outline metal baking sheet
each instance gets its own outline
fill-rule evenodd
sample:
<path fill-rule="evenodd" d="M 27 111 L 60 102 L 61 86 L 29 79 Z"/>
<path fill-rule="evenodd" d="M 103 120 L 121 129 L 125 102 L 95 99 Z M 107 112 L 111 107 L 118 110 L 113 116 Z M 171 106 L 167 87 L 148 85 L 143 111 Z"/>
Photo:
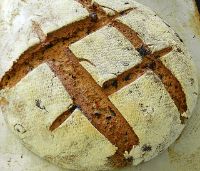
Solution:
<path fill-rule="evenodd" d="M 200 98 L 199 96 L 197 105 L 192 117 L 188 122 L 186 127 L 178 140 L 172 145 L 166 151 L 150 161 L 142 164 L 134 168 L 128 168 L 119 170 L 122 171 L 168 171 L 200 171 Z M 167 0 L 169 1 L 161 0 L 136 0 L 152 8 L 161 17 L 174 28 L 174 29 L 183 39 L 195 62 L 197 67 L 199 82 L 200 84 L 200 16 L 198 12 L 198 9 L 194 0 Z M 7 127 L 4 121 L 2 114 L 0 112 L 0 171 L 62 171 L 64 170 L 53 165 L 38 157 L 26 149 L 19 141 L 10 131 Z M 5 0 L 0 0 L 0 10 L 1 8 L 1 3 Z"/>

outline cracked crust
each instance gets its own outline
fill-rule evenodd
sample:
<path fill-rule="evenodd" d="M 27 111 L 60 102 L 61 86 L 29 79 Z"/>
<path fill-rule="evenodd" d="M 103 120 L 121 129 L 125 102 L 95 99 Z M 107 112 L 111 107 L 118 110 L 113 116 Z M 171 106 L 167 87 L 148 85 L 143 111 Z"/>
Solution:
<path fill-rule="evenodd" d="M 6 120 L 14 133 L 20 137 L 27 148 L 44 158 L 62 167 L 79 170 L 106 170 L 112 168 L 115 163 L 125 159 L 134 165 L 149 160 L 167 148 L 180 134 L 184 126 L 180 120 L 180 113 L 173 100 L 172 95 L 168 93 L 165 83 L 151 71 L 147 70 L 137 73 L 133 72 L 133 79 L 127 83 L 112 81 L 106 89 L 105 83 L 116 77 L 121 77 L 125 72 L 141 63 L 143 58 L 151 51 L 153 53 L 169 47 L 171 52 L 163 54 L 160 60 L 178 80 L 185 94 L 188 110 L 181 112 L 182 116 L 189 117 L 196 103 L 197 87 L 197 81 L 192 61 L 180 39 L 154 12 L 132 0 L 122 0 L 118 2 L 114 0 L 94 0 L 92 7 L 89 0 L 80 0 L 81 4 L 73 0 L 47 2 L 33 0 L 29 2 L 16 1 L 4 5 L 8 12 L 4 13 L 0 30 L 6 28 L 0 40 L 0 47 L 3 53 L 1 72 L 2 78 L 1 85 L 2 107 Z M 103 91 L 132 128 L 138 137 L 140 143 L 125 151 L 119 155 L 117 145 L 114 140 L 110 141 L 110 135 L 106 136 L 92 125 L 92 117 L 87 117 L 87 111 L 80 110 L 79 102 L 74 106 L 73 92 L 69 93 L 62 78 L 51 70 L 46 62 L 52 61 L 58 65 L 64 64 L 57 60 L 59 56 L 68 46 L 75 55 L 80 63 L 100 86 L 104 89 Z M 150 49 L 137 46 L 117 29 L 111 26 L 115 19 L 133 30 Z M 100 113 L 97 109 L 93 114 L 98 118 Z M 61 66 L 68 72 L 68 67 Z M 128 74 L 123 79 L 130 79 Z M 86 93 L 81 91 L 80 95 Z"/>

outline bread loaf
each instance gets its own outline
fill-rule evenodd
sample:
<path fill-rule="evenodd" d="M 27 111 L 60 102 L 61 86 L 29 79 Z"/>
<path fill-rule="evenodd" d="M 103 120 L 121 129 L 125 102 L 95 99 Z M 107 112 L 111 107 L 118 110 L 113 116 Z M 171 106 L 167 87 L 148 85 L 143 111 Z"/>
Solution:
<path fill-rule="evenodd" d="M 2 110 L 6 121 L 11 130 L 19 137 L 24 145 L 30 150 L 41 157 L 64 168 L 79 170 L 105 170 L 132 165 L 137 165 L 142 162 L 150 160 L 170 146 L 180 135 L 195 106 L 198 92 L 197 80 L 194 65 L 180 37 L 150 9 L 132 0 L 76 0 L 50 0 L 46 1 L 38 0 L 23 1 L 19 0 L 14 0 L 3 4 L 3 11 L 0 21 L 2 21 L 0 42 L 1 62 L 1 98 Z"/>

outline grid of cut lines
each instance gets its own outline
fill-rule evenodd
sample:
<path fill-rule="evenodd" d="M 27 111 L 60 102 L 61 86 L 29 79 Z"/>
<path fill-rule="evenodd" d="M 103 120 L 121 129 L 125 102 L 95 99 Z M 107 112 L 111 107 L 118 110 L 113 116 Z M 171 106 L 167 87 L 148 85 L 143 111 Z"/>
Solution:
<path fill-rule="evenodd" d="M 141 63 L 124 72 L 117 76 L 113 79 L 111 79 L 103 83 L 102 90 L 106 95 L 107 97 L 112 94 L 116 92 L 120 89 L 124 87 L 132 82 L 140 75 L 142 76 L 146 71 L 150 69 L 151 70 L 160 78 L 164 85 L 166 89 L 169 93 L 180 113 L 182 113 L 186 111 L 187 107 L 185 98 L 181 99 L 180 100 L 179 95 L 182 95 L 182 97 L 185 97 L 180 84 L 176 77 L 172 74 L 170 70 L 165 67 L 162 63 L 159 58 L 171 52 L 173 49 L 172 47 L 168 47 L 156 52 L 152 53 L 149 47 L 143 41 L 134 30 L 131 29 L 126 25 L 114 19 L 110 25 L 114 27 L 120 32 L 131 42 L 133 46 L 139 53 L 143 59 Z M 76 108 L 75 104 L 74 106 L 67 111 L 65 112 L 56 119 L 53 124 L 58 122 L 58 121 L 62 123 L 65 120 L 71 115 Z M 93 12 L 93 8 L 88 7 L 88 2 L 81 1 L 82 4 L 87 8 L 90 13 Z M 172 94 L 172 90 L 176 87 L 175 86 L 180 88 L 179 90 L 176 94 Z M 102 16 L 103 10 L 98 6 L 99 11 L 94 11 L 96 12 L 92 14 L 95 15 L 99 12 Z M 170 87 L 166 84 L 167 79 L 169 79 L 173 80 Z M 52 131 L 56 128 L 50 127 L 50 130 Z M 167 72 L 167 76 L 162 74 Z M 73 54 L 69 49 L 68 50 L 69 52 Z M 103 133 L 105 137 L 109 137 L 108 136 L 107 136 Z M 106 15 L 105 12 L 104 15 Z M 180 105 L 183 104 L 182 106 Z M 110 140 L 109 138 L 107 139 Z"/>
<path fill-rule="evenodd" d="M 117 13 L 111 17 L 106 15 L 102 8 L 97 4 L 91 5 L 91 0 L 80 0 L 79 2 L 86 8 L 90 14 L 90 19 L 91 17 L 92 22 L 96 22 L 98 26 L 98 16 L 101 16 L 102 20 L 107 21 L 101 26 L 99 26 L 93 30 L 94 32 L 109 24 L 115 28 L 127 38 L 138 52 L 143 59 L 141 63 L 135 66 L 124 72 L 112 79 L 106 81 L 101 88 L 102 92 L 106 97 L 109 101 L 108 96 L 116 92 L 122 88 L 133 82 L 139 77 L 137 76 L 141 76 L 148 70 L 152 70 L 160 79 L 169 93 L 180 113 L 184 113 L 187 109 L 186 100 L 185 95 L 179 82 L 176 77 L 172 74 L 170 70 L 163 65 L 160 59 L 163 56 L 171 52 L 173 49 L 172 47 L 168 47 L 160 50 L 156 52 L 152 53 L 149 47 L 143 41 L 134 30 L 130 28 L 126 25 L 115 19 L 121 15 L 127 15 L 129 12 L 135 10 L 133 9 L 126 10 L 120 13 L 115 12 Z M 117 132 L 113 132 L 112 137 L 108 136 L 108 132 L 103 132 L 99 130 L 93 121 L 92 125 L 97 128 L 111 143 L 118 147 L 118 151 L 113 157 L 116 163 L 120 156 L 123 160 L 123 152 L 131 150 L 133 145 L 136 145 L 137 141 L 131 141 L 132 144 L 123 147 L 119 144 L 123 144 L 123 138 L 125 137 L 120 137 Z M 50 131 L 54 130 L 70 116 L 78 106 L 76 103 L 71 108 L 59 116 L 55 120 L 50 127 Z M 67 51 L 69 55 L 76 60 L 76 56 L 70 50 L 68 45 Z M 123 118 L 126 128 L 132 129 L 128 123 L 118 111 L 119 115 Z M 134 131 L 130 132 L 130 136 L 135 137 Z M 172 80 L 170 87 L 167 81 L 168 79 Z M 116 122 L 119 126 L 123 126 L 122 123 Z M 85 74 L 91 75 L 85 69 Z M 174 95 L 173 91 L 174 89 L 178 89 Z M 78 63 L 78 66 L 82 67 L 81 64 Z M 183 98 L 178 98 L 181 96 Z M 115 108 L 113 104 L 111 105 Z"/>

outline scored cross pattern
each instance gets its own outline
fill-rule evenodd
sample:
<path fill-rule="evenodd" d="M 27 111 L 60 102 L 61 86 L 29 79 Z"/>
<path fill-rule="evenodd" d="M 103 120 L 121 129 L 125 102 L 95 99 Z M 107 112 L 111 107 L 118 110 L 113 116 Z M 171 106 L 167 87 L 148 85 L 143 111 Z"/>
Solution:
<path fill-rule="evenodd" d="M 91 25 L 87 32 L 88 33 L 81 34 L 67 43 L 67 47 L 58 54 L 57 57 L 52 60 L 48 57 L 44 61 L 38 60 L 41 62 L 33 63 L 34 68 L 45 61 L 48 63 L 52 70 L 60 79 L 73 101 L 73 106 L 59 116 L 57 118 L 52 124 L 49 129 L 53 131 L 61 125 L 77 108 L 81 110 L 95 128 L 103 135 L 114 145 L 118 148 L 117 152 L 109 159 L 114 166 L 118 167 L 127 165 L 131 159 L 126 160 L 124 156 L 125 151 L 130 152 L 133 146 L 139 144 L 139 140 L 134 131 L 116 107 L 112 103 L 109 99 L 109 95 L 113 94 L 122 88 L 135 81 L 138 77 L 143 75 L 148 70 L 152 70 L 160 79 L 169 93 L 180 113 L 184 113 L 187 109 L 186 100 L 185 95 L 179 82 L 176 77 L 172 74 L 170 70 L 165 67 L 160 60 L 160 58 L 172 51 L 172 47 L 168 47 L 156 52 L 152 53 L 150 49 L 143 41 L 134 30 L 114 19 L 121 15 L 125 15 L 134 9 L 125 10 L 121 13 L 117 13 L 113 16 L 108 16 L 98 4 L 91 5 L 91 0 L 80 0 L 79 2 L 89 11 L 90 15 Z M 77 41 L 91 33 L 100 29 L 109 24 L 120 32 L 131 42 L 133 46 L 139 53 L 143 59 L 141 63 L 120 74 L 115 78 L 105 81 L 102 87 L 97 84 L 90 74 L 80 63 L 80 59 L 77 58 L 69 48 L 70 44 Z M 15 83 L 20 80 L 14 74 L 12 78 L 8 73 L 6 76 L 14 80 L 13 82 Z M 21 72 L 24 77 L 29 71 L 29 67 L 25 65 L 26 68 Z M 20 63 L 24 64 L 27 61 L 32 61 L 32 57 L 28 60 L 26 59 Z M 16 72 L 16 69 L 14 65 L 14 69 L 10 71 L 11 74 Z M 5 86 L 7 83 L 6 81 L 2 83 L 1 87 Z M 88 28 L 87 23 L 83 29 Z M 52 47 L 54 44 L 50 42 Z M 2 80 L 6 80 L 6 77 Z M 21 65 L 15 64 L 16 66 Z M 79 34 L 75 32 L 74 34 Z"/>
<path fill-rule="evenodd" d="M 68 57 L 70 61 L 67 61 L 65 66 L 71 65 L 74 70 L 72 74 L 74 78 L 83 77 L 81 79 L 90 80 L 90 85 L 82 85 L 81 90 L 75 86 L 76 81 L 70 77 L 65 77 L 65 81 L 63 83 L 71 97 L 73 97 L 74 104 L 69 110 L 65 112 L 56 119 L 51 126 L 50 129 L 52 132 L 55 129 L 69 117 L 74 111 L 77 108 L 81 109 L 85 115 L 90 121 L 95 128 L 100 132 L 113 144 L 118 147 L 118 151 L 116 153 L 112 158 L 112 162 L 117 166 L 117 162 L 125 164 L 125 160 L 123 154 L 126 151 L 130 152 L 133 146 L 138 144 L 139 142 L 138 138 L 130 126 L 117 109 L 110 101 L 107 97 L 129 84 L 145 73 L 149 69 L 153 71 L 162 81 L 181 114 L 187 110 L 185 95 L 179 82 L 175 76 L 163 65 L 159 58 L 167 54 L 172 51 L 172 47 L 168 47 L 156 52 L 152 53 L 150 49 L 142 40 L 135 31 L 131 29 L 127 26 L 115 20 L 114 19 L 111 23 L 112 26 L 116 28 L 131 42 L 134 47 L 139 53 L 143 59 L 141 63 L 126 71 L 117 76 L 117 77 L 104 82 L 103 86 L 101 87 L 92 79 L 90 74 L 83 68 L 73 53 L 68 48 L 66 52 L 66 57 Z M 104 15 L 105 19 L 107 17 L 103 10 L 97 5 L 95 9 L 95 13 L 93 13 L 94 6 L 89 6 L 88 1 L 81 1 L 81 2 L 95 18 L 95 22 L 97 20 L 98 14 Z M 50 65 L 53 71 L 63 80 L 64 67 L 63 69 L 61 65 L 55 65 L 51 63 Z M 93 107 L 93 104 L 99 102 L 98 106 Z M 99 101 L 101 102 L 95 100 L 101 98 L 105 102 Z M 90 92 L 88 96 L 82 91 Z M 80 69 L 79 74 L 76 74 L 76 71 Z M 93 95 L 93 99 L 89 98 Z M 107 130 L 108 124 L 110 128 Z M 121 130 L 121 127 L 126 128 Z M 177 89 L 176 93 L 173 92 Z M 92 101 L 93 103 L 89 103 Z M 108 122 L 105 120 L 109 120 Z M 93 87 L 94 89 L 90 88 Z M 178 98 L 183 97 L 185 98 Z"/>

